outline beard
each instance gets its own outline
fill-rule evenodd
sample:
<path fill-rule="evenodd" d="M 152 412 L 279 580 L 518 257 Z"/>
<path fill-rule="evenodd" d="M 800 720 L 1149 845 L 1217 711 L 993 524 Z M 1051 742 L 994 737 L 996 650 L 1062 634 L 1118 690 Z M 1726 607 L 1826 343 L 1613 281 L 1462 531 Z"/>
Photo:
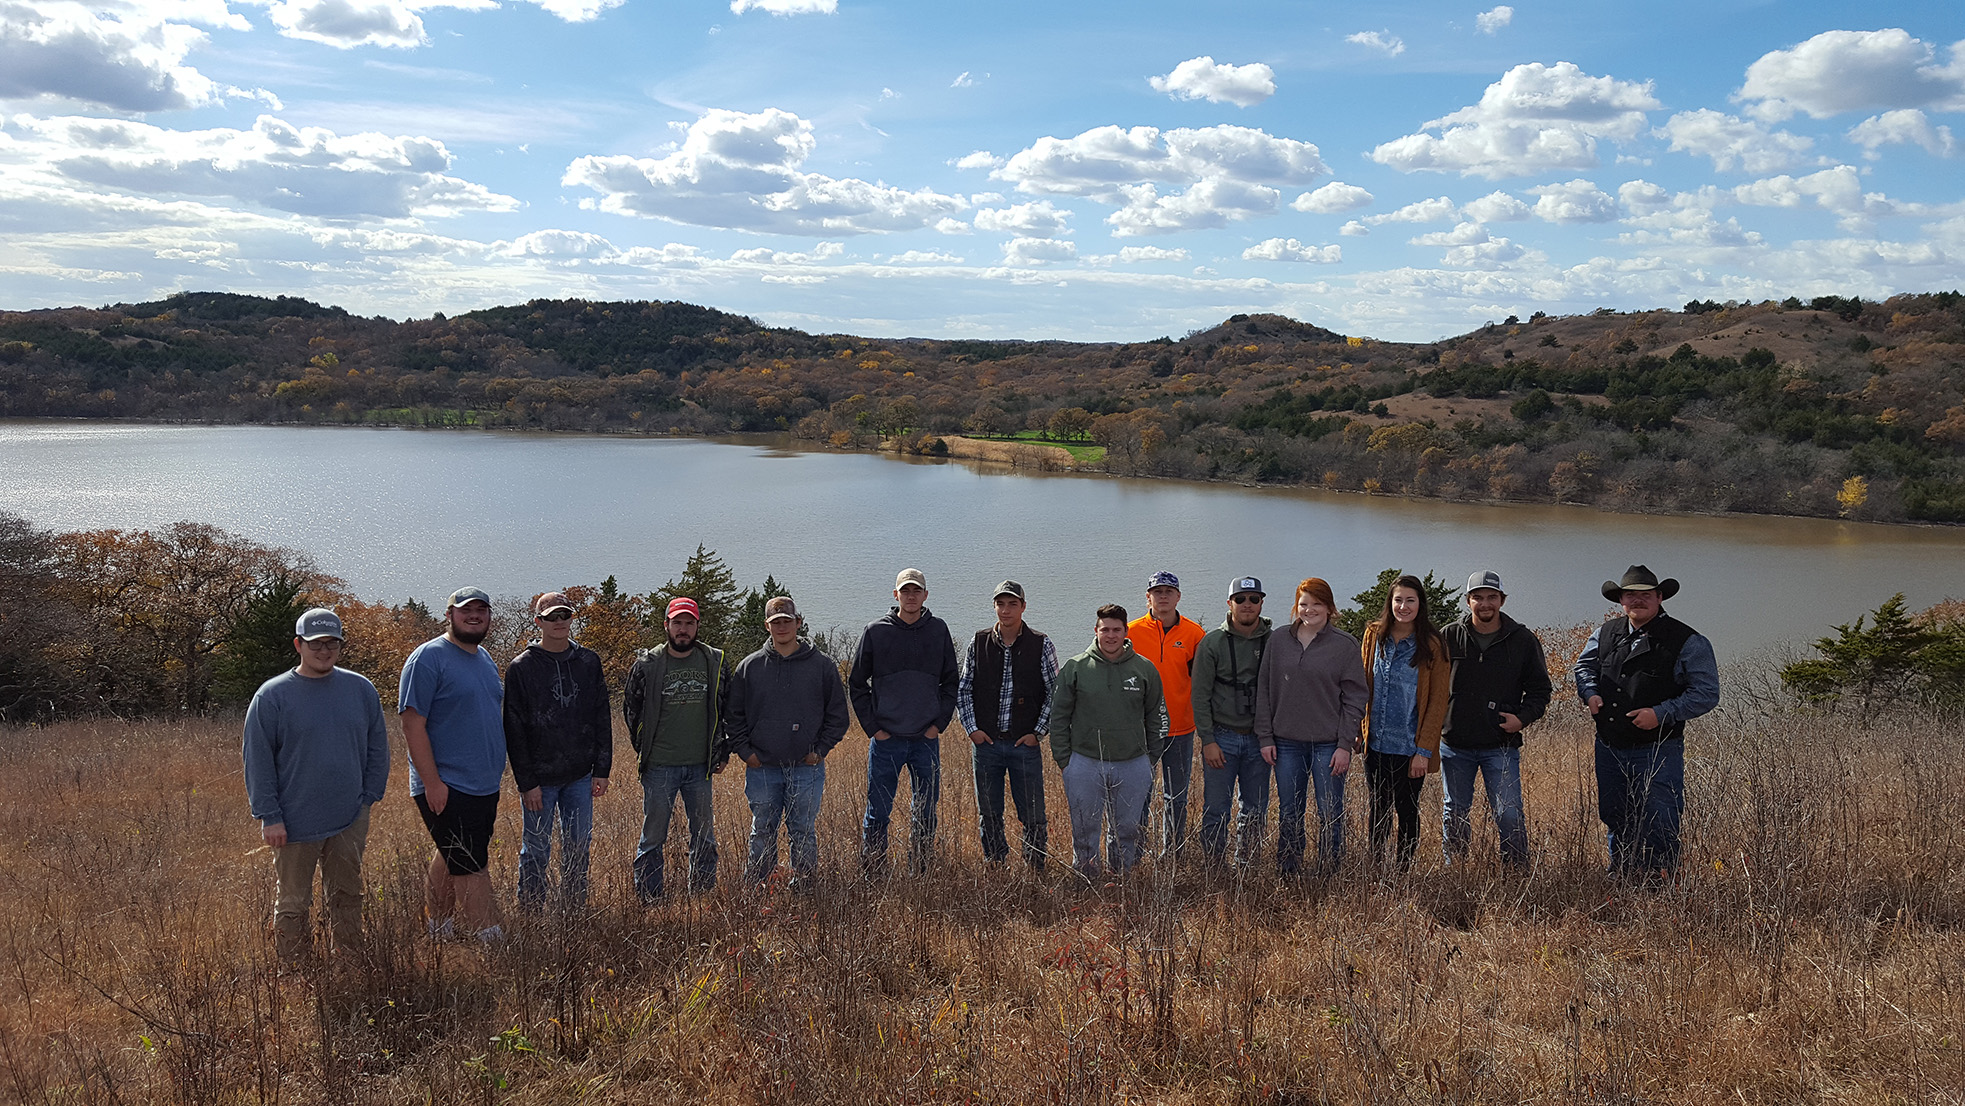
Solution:
<path fill-rule="evenodd" d="M 678 655 L 687 653 L 691 650 L 696 639 L 693 632 L 687 635 L 680 636 L 674 633 L 667 634 L 667 644 L 670 651 Z"/>
<path fill-rule="evenodd" d="M 449 631 L 450 636 L 462 644 L 474 646 L 481 644 L 488 637 L 489 627 L 475 631 L 467 631 L 453 623 Z"/>

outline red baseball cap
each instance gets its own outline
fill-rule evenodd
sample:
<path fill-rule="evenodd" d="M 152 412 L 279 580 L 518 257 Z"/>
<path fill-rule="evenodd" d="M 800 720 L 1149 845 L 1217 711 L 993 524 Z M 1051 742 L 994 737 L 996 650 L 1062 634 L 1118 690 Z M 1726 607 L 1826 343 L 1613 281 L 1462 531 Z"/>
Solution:
<path fill-rule="evenodd" d="M 697 604 L 693 599 L 685 597 L 677 597 L 670 601 L 666 610 L 665 619 L 671 619 L 680 614 L 686 613 L 691 617 L 700 620 L 700 612 Z"/>

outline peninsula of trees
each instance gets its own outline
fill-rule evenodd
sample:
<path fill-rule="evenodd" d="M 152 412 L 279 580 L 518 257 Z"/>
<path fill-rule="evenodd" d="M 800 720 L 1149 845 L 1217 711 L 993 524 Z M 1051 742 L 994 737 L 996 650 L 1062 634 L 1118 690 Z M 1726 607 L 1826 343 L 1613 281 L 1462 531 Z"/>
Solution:
<path fill-rule="evenodd" d="M 1693 301 L 1680 310 L 1512 317 L 1436 343 L 1395 343 L 1345 335 L 1276 315 L 1240 315 L 1182 337 L 1131 343 L 893 339 L 808 334 L 685 303 L 555 300 L 396 323 L 294 298 L 187 292 L 156 302 L 0 314 L 0 416 L 474 427 L 668 435 L 776 431 L 832 447 L 946 453 L 953 436 L 1024 437 L 1073 446 L 1076 462 L 1120 474 L 1315 485 L 1331 489 L 1464 500 L 1574 502 L 1623 511 L 1751 512 L 1895 521 L 1965 522 L 1965 297 L 1954 291 L 1870 301 L 1834 296 L 1746 304 Z"/>

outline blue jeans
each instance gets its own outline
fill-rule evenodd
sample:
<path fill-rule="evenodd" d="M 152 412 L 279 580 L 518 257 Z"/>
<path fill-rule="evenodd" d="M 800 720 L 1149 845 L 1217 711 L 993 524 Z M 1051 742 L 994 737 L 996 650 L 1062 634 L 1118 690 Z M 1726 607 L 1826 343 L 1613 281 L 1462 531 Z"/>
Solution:
<path fill-rule="evenodd" d="M 1170 736 L 1160 763 L 1162 785 L 1163 815 L 1161 846 L 1162 855 L 1175 856 L 1183 849 L 1187 834 L 1188 805 L 1193 771 L 1195 734 L 1191 731 L 1185 734 Z M 1149 785 L 1149 793 L 1142 805 L 1140 820 L 1142 850 L 1150 841 L 1150 819 L 1151 789 Z M 1109 852 L 1115 843 L 1108 838 Z"/>
<path fill-rule="evenodd" d="M 1262 757 L 1259 742 L 1254 736 L 1216 726 L 1210 738 L 1224 756 L 1224 767 L 1217 769 L 1203 765 L 1204 805 L 1199 837 L 1208 858 L 1219 861 L 1226 855 L 1230 811 L 1239 785 L 1240 799 L 1236 817 L 1236 864 L 1246 866 L 1257 854 L 1266 819 L 1271 768 Z"/>
<path fill-rule="evenodd" d="M 912 810 L 909 866 L 917 873 L 927 866 L 936 827 L 940 782 L 940 740 L 891 738 L 885 741 L 869 741 L 867 804 L 863 821 L 862 866 L 874 870 L 885 864 L 889 825 L 903 767 L 909 771 L 911 783 Z"/>
<path fill-rule="evenodd" d="M 783 820 L 789 841 L 791 866 L 795 875 L 808 877 L 816 874 L 818 862 L 816 829 L 826 769 L 823 764 L 767 765 L 746 769 L 745 790 L 752 813 L 746 879 L 763 882 L 776 870 L 778 827 Z"/>
<path fill-rule="evenodd" d="M 644 901 L 661 897 L 664 883 L 664 850 L 678 794 L 681 798 L 688 825 L 690 873 L 689 884 L 692 891 L 706 891 L 715 887 L 718 849 L 714 831 L 710 772 L 701 764 L 684 766 L 649 765 L 640 778 L 644 789 L 643 824 L 634 862 L 634 880 L 637 892 Z"/>
<path fill-rule="evenodd" d="M 1682 740 L 1667 740 L 1634 749 L 1615 749 L 1598 740 L 1595 745 L 1595 766 L 1600 817 L 1607 829 L 1611 868 L 1613 874 L 1646 875 L 1675 872 L 1680 854 L 1680 825 L 1684 802 L 1684 753 Z"/>
<path fill-rule="evenodd" d="M 1337 744 L 1277 740 L 1275 778 L 1278 803 L 1279 833 L 1277 860 L 1279 872 L 1287 875 L 1296 873 L 1306 846 L 1305 818 L 1308 796 L 1314 791 L 1318 817 L 1318 859 L 1324 870 L 1334 869 L 1342 859 L 1344 843 L 1344 778 L 1330 775 Z"/>
<path fill-rule="evenodd" d="M 1521 787 L 1520 748 L 1460 749 L 1442 743 L 1440 769 L 1444 792 L 1442 834 L 1447 863 L 1464 860 L 1472 838 L 1471 819 L 1476 772 L 1482 777 L 1488 802 L 1498 830 L 1501 856 L 1508 863 L 1525 866 L 1529 860 L 1528 839 Z"/>
<path fill-rule="evenodd" d="M 985 860 L 992 862 L 1006 861 L 1008 853 L 1004 814 L 1006 776 L 1011 797 L 1022 828 L 1022 856 L 1032 866 L 1042 866 L 1048 847 L 1048 828 L 1045 803 L 1043 764 L 1045 751 L 1042 740 L 1037 746 L 1018 746 L 1006 739 L 973 746 L 973 763 L 981 842 Z"/>
<path fill-rule="evenodd" d="M 584 907 L 588 896 L 588 871 L 593 809 L 593 778 L 588 776 L 561 786 L 541 786 L 541 809 L 523 809 L 523 828 L 521 844 L 518 898 L 521 909 L 538 910 L 544 905 L 548 891 L 553 827 L 556 816 L 560 829 L 560 902 L 565 909 Z"/>
<path fill-rule="evenodd" d="M 1153 766 L 1146 754 L 1124 761 L 1102 761 L 1084 754 L 1073 754 L 1061 773 L 1072 829 L 1075 868 L 1089 879 L 1099 874 L 1101 824 L 1110 824 L 1117 842 L 1112 866 L 1116 872 L 1125 872 L 1138 862 L 1140 827 L 1132 814 L 1149 795 L 1153 778 Z"/>

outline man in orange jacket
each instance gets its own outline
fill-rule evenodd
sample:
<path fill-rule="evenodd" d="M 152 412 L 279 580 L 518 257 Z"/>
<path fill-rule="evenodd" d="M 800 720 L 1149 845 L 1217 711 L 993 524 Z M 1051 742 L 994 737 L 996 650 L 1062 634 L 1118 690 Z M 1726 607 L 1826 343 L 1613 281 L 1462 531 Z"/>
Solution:
<path fill-rule="evenodd" d="M 1169 721 L 1169 735 L 1161 765 L 1163 788 L 1163 855 L 1176 856 L 1183 848 L 1186 840 L 1188 804 L 1194 753 L 1194 723 L 1192 705 L 1192 669 L 1197 648 L 1205 632 L 1198 623 L 1179 614 L 1178 608 L 1181 592 L 1177 575 L 1162 570 L 1151 577 L 1146 590 L 1148 613 L 1128 624 L 1128 637 L 1136 654 L 1152 663 L 1160 674 Z M 1150 816 L 1150 796 L 1140 815 L 1143 835 Z"/>

